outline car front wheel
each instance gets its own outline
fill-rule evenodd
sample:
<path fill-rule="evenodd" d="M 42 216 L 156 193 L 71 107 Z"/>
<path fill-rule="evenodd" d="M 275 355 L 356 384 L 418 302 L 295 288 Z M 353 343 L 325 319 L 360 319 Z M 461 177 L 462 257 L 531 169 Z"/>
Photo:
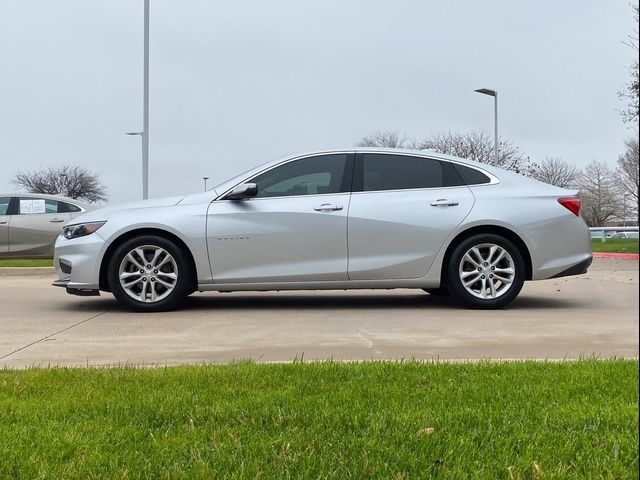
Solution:
<path fill-rule="evenodd" d="M 503 307 L 512 301 L 519 293 L 524 283 L 525 277 L 525 267 L 522 255 L 518 249 L 506 238 L 493 234 L 478 234 L 462 241 L 453 251 L 447 266 L 447 285 L 454 297 L 470 308 L 491 309 Z"/>
<path fill-rule="evenodd" d="M 189 262 L 184 252 L 170 240 L 162 237 L 151 235 L 145 235 L 128 240 L 118 247 L 111 258 L 108 267 L 108 276 L 110 288 L 119 303 L 134 311 L 164 311 L 173 309 L 181 303 L 191 292 L 191 278 L 192 274 Z"/>

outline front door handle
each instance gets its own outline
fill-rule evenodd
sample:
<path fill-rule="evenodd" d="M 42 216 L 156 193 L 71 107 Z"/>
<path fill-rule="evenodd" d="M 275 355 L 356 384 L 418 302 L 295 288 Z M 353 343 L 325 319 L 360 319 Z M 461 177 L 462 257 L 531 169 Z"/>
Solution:
<path fill-rule="evenodd" d="M 52 223 L 60 223 L 65 221 L 66 220 L 62 219 L 55 218 L 49 221 Z"/>
<path fill-rule="evenodd" d="M 4 220 L 0 220 L 0 225 L 3 225 L 8 223 L 8 221 Z"/>
<path fill-rule="evenodd" d="M 443 199 L 439 199 L 430 203 L 431 206 L 438 207 L 444 207 L 455 206 L 459 205 L 459 202 L 455 201 L 456 200 Z"/>
<path fill-rule="evenodd" d="M 321 204 L 320 206 L 314 208 L 315 211 L 323 212 L 338 211 L 343 209 L 342 205 L 338 205 L 326 203 L 325 204 Z"/>

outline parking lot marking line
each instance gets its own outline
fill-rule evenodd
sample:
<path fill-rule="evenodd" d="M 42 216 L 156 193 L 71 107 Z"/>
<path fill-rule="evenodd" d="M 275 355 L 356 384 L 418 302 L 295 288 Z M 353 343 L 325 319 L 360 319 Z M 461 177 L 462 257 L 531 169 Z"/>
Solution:
<path fill-rule="evenodd" d="M 76 323 L 66 327 L 60 330 L 45 336 L 28 344 L 18 348 L 4 355 L 0 356 L 0 360 L 2 360 L 33 345 L 46 341 L 48 339 L 82 324 L 108 313 L 113 310 L 106 310 Z"/>

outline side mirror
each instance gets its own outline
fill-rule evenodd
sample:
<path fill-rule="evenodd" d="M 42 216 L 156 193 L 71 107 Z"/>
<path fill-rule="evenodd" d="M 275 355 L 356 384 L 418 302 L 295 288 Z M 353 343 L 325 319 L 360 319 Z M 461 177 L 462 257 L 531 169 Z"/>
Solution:
<path fill-rule="evenodd" d="M 258 192 L 258 186 L 254 183 L 247 183 L 236 186 L 224 199 L 231 200 L 240 200 L 248 198 L 257 196 Z"/>

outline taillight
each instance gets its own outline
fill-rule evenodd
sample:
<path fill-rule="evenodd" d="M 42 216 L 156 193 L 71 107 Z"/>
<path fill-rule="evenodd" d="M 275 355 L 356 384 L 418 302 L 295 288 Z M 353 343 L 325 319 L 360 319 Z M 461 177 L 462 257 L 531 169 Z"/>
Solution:
<path fill-rule="evenodd" d="M 579 197 L 566 197 L 562 198 L 558 198 L 558 202 L 563 206 L 573 213 L 574 215 L 579 216 L 580 212 L 581 201 Z"/>

